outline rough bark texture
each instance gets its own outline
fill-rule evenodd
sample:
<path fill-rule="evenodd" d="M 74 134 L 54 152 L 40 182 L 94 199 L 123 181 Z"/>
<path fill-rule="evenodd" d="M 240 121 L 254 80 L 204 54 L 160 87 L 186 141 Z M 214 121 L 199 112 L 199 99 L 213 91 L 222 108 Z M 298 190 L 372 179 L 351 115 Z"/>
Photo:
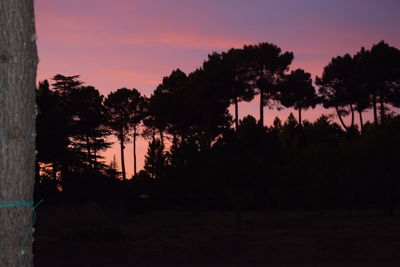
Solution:
<path fill-rule="evenodd" d="M 35 33 L 33 0 L 9 0 L 0 2 L 0 201 L 33 201 L 33 192 L 35 169 L 35 89 L 37 62 L 36 37 Z M 8 207 L 0 209 L 0 266 L 33 266 L 32 245 L 32 236 L 30 232 L 23 248 L 22 240 L 32 221 L 32 211 L 26 207 Z"/>

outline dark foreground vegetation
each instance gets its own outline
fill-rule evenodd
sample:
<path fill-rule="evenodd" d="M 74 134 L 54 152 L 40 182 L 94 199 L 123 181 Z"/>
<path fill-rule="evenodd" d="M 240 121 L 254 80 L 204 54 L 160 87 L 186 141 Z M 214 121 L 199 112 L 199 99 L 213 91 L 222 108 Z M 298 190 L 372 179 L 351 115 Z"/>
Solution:
<path fill-rule="evenodd" d="M 385 267 L 398 266 L 400 262 L 400 255 L 398 251 L 400 244 L 400 219 L 398 215 L 392 217 L 384 216 L 381 211 L 359 212 L 352 213 L 331 211 L 322 220 L 316 213 L 294 212 L 262 212 L 250 211 L 243 214 L 243 231 L 237 233 L 232 226 L 232 212 L 161 211 L 135 214 L 122 218 L 113 210 L 106 211 L 93 204 L 77 207 L 48 208 L 44 206 L 40 209 L 34 246 L 35 266 L 57 266 L 61 267 L 78 266 L 194 266 L 308 266 L 312 267 L 323 266 L 348 266 Z"/>
<path fill-rule="evenodd" d="M 400 183 L 398 154 L 400 150 L 400 117 L 395 111 L 400 105 L 400 50 L 381 41 L 369 50 L 363 48 L 356 54 L 336 57 L 325 67 L 323 75 L 315 80 L 316 90 L 310 74 L 300 69 L 288 71 L 294 55 L 272 44 L 264 43 L 212 54 L 199 69 L 187 75 L 178 69 L 165 78 L 150 97 L 142 96 L 137 89 L 121 88 L 104 98 L 93 86 L 83 86 L 78 76 L 55 75 L 52 86 L 46 81 L 41 82 L 37 90 L 38 115 L 37 120 L 37 168 L 36 199 L 45 199 L 38 224 L 37 248 L 39 267 L 62 258 L 70 266 L 130 266 L 129 259 L 143 263 L 207 263 L 238 263 L 244 265 L 251 262 L 299 263 L 380 262 L 400 262 L 394 251 L 400 244 L 397 211 L 400 194 Z M 292 108 L 296 110 L 296 117 L 292 114 L 284 121 L 276 117 L 272 126 L 264 126 L 264 106 L 271 108 Z M 256 95 L 260 97 L 260 121 L 249 115 L 238 120 L 239 101 L 251 101 Z M 302 111 L 320 104 L 336 113 L 338 124 L 332 115 L 322 115 L 314 122 L 302 120 Z M 101 155 L 112 145 L 107 140 L 112 134 L 117 138 L 121 149 L 120 163 L 115 159 L 107 166 Z M 149 143 L 144 170 L 138 172 L 136 166 L 136 138 L 145 138 Z M 132 141 L 134 151 L 134 174 L 131 180 L 126 177 L 124 154 L 125 146 Z M 366 121 L 363 117 L 366 112 L 373 112 L 373 121 Z M 234 109 L 234 117 L 227 111 L 231 105 Z M 79 263 L 79 259 L 87 259 L 88 265 Z M 51 251 L 48 256 L 40 255 L 44 251 Z M 59 261 L 54 266 L 65 266 Z"/>

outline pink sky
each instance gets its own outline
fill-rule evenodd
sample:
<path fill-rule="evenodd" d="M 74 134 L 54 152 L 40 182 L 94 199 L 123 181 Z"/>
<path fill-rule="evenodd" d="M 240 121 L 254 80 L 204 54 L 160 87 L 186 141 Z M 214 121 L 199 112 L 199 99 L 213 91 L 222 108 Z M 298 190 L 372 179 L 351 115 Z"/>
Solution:
<path fill-rule="evenodd" d="M 375 43 L 384 40 L 393 46 L 400 47 L 400 2 L 393 0 L 372 1 L 364 0 L 279 0 L 157 0 L 36 0 L 36 16 L 40 62 L 38 72 L 38 80 L 49 79 L 58 73 L 65 75 L 81 75 L 82 81 L 97 88 L 105 95 L 121 87 L 136 88 L 148 97 L 164 77 L 170 74 L 173 69 L 179 68 L 188 73 L 199 67 L 211 51 L 223 51 L 230 48 L 261 42 L 270 42 L 279 46 L 285 51 L 293 51 L 295 56 L 292 68 L 301 67 L 315 76 L 321 74 L 324 66 L 335 56 L 356 52 L 362 46 L 369 48 Z M 240 116 L 249 114 L 258 117 L 257 103 L 242 103 L 240 107 Z M 291 110 L 276 111 L 266 109 L 266 123 L 270 124 L 274 117 L 278 115 L 284 120 Z M 142 168 L 146 151 L 146 141 L 140 141 L 138 149 L 138 168 Z M 132 174 L 133 167 L 131 146 L 127 146 L 126 156 L 128 175 Z M 321 109 L 304 111 L 304 119 L 314 120 L 321 113 Z M 119 161 L 119 152 L 117 146 L 106 153 L 107 163 L 115 153 Z"/>

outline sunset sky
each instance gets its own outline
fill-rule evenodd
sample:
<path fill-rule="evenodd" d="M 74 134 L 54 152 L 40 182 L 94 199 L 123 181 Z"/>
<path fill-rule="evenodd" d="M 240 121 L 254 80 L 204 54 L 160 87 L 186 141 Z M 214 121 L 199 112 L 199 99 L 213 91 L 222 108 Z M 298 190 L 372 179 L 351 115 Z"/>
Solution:
<path fill-rule="evenodd" d="M 295 58 L 291 68 L 301 67 L 315 76 L 321 74 L 324 67 L 332 57 L 358 51 L 362 46 L 369 48 L 375 43 L 384 40 L 393 46 L 400 47 L 400 1 L 395 0 L 240 0 L 65 0 L 35 0 L 38 43 L 40 61 L 38 72 L 38 80 L 49 79 L 58 73 L 65 75 L 81 75 L 81 80 L 88 85 L 93 85 L 105 95 L 121 87 L 136 88 L 148 97 L 165 76 L 169 75 L 173 69 L 179 68 L 188 73 L 199 67 L 211 51 L 222 51 L 235 47 L 262 42 L 274 43 L 286 51 L 294 51 Z M 258 118 L 257 103 L 240 104 L 240 116 L 250 114 Z M 290 111 L 274 111 L 266 110 L 266 124 L 269 124 L 278 113 L 284 120 Z M 138 153 L 139 158 L 138 167 L 142 169 L 147 142 L 141 141 Z M 128 176 L 132 175 L 132 149 L 130 144 L 127 148 L 127 162 Z M 303 113 L 306 119 L 313 120 L 322 112 L 309 110 Z M 114 153 L 119 161 L 119 151 L 115 148 L 107 152 L 107 163 Z"/>

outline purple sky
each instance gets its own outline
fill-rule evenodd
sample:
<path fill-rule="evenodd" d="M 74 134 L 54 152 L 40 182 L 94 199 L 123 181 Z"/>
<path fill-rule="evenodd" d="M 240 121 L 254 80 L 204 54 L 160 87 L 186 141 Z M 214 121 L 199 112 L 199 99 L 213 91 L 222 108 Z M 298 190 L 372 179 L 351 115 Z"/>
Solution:
<path fill-rule="evenodd" d="M 335 56 L 358 51 L 362 45 L 367 48 L 383 39 L 393 46 L 400 47 L 400 1 L 395 0 L 225 0 L 65 0 L 35 0 L 40 62 L 38 72 L 38 80 L 48 79 L 59 73 L 65 75 L 79 74 L 86 84 L 95 86 L 105 95 L 121 87 L 136 88 L 148 97 L 156 86 L 175 68 L 179 68 L 188 73 L 200 66 L 210 52 L 226 50 L 230 48 L 261 42 L 270 42 L 279 46 L 285 51 L 293 51 L 295 56 L 292 68 L 301 67 L 315 76 L 321 74 L 324 66 Z M 258 118 L 257 104 L 253 103 L 240 104 L 240 116 L 251 114 Z M 290 110 L 279 111 L 266 110 L 266 125 L 278 114 L 285 120 Z M 138 167 L 142 167 L 146 144 L 140 141 Z M 322 111 L 304 111 L 304 118 L 314 120 Z M 128 174 L 132 174 L 132 153 L 129 145 L 127 151 Z M 111 149 L 107 154 L 108 162 L 114 153 L 119 160 L 118 149 Z"/>

